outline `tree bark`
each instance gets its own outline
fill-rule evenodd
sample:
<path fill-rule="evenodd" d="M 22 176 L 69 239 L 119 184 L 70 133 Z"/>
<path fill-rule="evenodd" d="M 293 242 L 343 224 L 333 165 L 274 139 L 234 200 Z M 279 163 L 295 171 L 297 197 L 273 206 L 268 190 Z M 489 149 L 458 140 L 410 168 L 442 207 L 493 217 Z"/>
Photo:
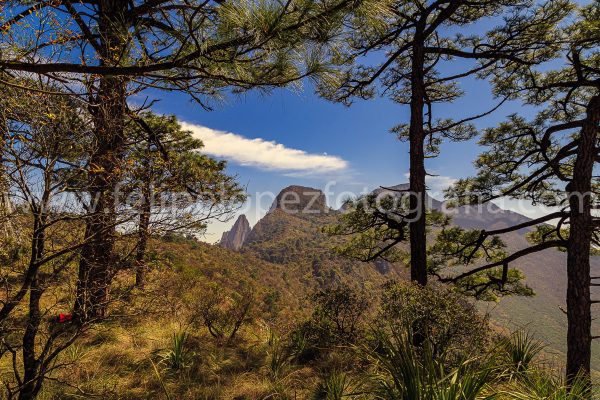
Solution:
<path fill-rule="evenodd" d="M 424 144 L 425 134 L 423 124 L 423 115 L 425 94 L 424 71 L 424 39 L 418 27 L 414 39 L 412 51 L 410 119 L 409 135 L 410 155 L 410 176 L 409 185 L 410 197 L 409 201 L 413 219 L 409 226 L 410 235 L 411 271 L 411 280 L 423 285 L 427 285 L 426 223 L 425 192 L 426 188 L 425 183 L 426 173 L 424 163 L 425 158 L 424 151 Z"/>
<path fill-rule="evenodd" d="M 38 275 L 38 271 L 36 271 L 29 288 L 29 305 L 27 325 L 23 337 L 23 346 L 22 350 L 23 362 L 23 385 L 19 392 L 19 400 L 32 400 L 36 398 L 41 388 L 44 376 L 40 376 L 40 361 L 36 356 L 36 337 L 41 322 L 40 303 L 43 292 Z M 34 264 L 43 257 L 45 245 L 45 225 L 46 223 L 45 210 L 40 210 L 41 215 L 35 216 L 34 229 L 34 233 L 32 238 L 31 259 L 30 265 Z M 48 196 L 46 191 L 41 207 L 46 207 Z"/>
<path fill-rule="evenodd" d="M 98 147 L 92 157 L 88 180 L 90 199 L 90 207 L 85 233 L 85 244 L 82 248 L 74 313 L 79 322 L 85 322 L 104 316 L 108 300 L 108 290 L 116 269 L 117 260 L 114 253 L 116 216 L 116 190 L 121 174 L 121 163 L 125 143 L 124 132 L 124 119 L 126 108 L 126 81 L 124 77 L 102 76 L 99 80 L 99 88 L 90 108 L 93 116 L 95 135 Z M 119 63 L 127 38 L 126 25 L 123 19 L 128 3 L 120 0 L 101 0 L 99 7 L 99 28 L 101 40 L 100 65 L 115 65 Z"/>
<path fill-rule="evenodd" d="M 30 288 L 29 311 L 27 326 L 23 338 L 23 366 L 24 370 L 23 381 L 23 385 L 19 393 L 19 400 L 32 400 L 36 398 L 38 393 L 41 388 L 41 382 L 44 378 L 39 375 L 39 369 L 40 363 L 36 356 L 35 345 L 37 333 L 41 321 L 40 306 L 40 302 L 42 291 L 37 276 L 31 284 Z"/>
<path fill-rule="evenodd" d="M 591 195 L 593 170 L 596 154 L 596 146 L 600 121 L 600 96 L 594 96 L 587 107 L 587 115 L 584 125 L 581 130 L 580 139 L 572 180 L 567 186 L 570 208 L 570 231 L 568 243 L 567 268 L 567 316 L 568 320 L 567 341 L 567 379 L 570 384 L 578 374 L 583 374 L 583 378 L 590 380 L 591 340 L 590 258 L 592 233 Z"/>

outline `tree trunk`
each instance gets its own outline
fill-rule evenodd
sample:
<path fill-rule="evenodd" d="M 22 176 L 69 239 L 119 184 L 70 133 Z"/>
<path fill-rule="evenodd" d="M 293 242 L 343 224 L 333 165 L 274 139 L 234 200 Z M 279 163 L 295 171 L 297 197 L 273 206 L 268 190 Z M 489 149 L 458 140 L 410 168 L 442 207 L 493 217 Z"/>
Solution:
<path fill-rule="evenodd" d="M 98 147 L 92 157 L 88 180 L 90 199 L 90 208 L 85 233 L 86 244 L 82 247 L 74 312 L 79 322 L 85 322 L 104 316 L 107 305 L 109 286 L 116 270 L 117 260 L 114 253 L 116 214 L 116 189 L 121 176 L 121 163 L 125 143 L 123 130 L 126 102 L 126 78 L 113 76 L 101 76 L 99 80 L 99 87 L 91 108 L 94 123 L 95 135 Z M 126 24 L 122 20 L 128 3 L 120 0 L 101 0 L 100 5 L 100 16 L 99 27 L 101 42 L 100 65 L 118 65 L 127 38 L 125 28 Z"/>
<path fill-rule="evenodd" d="M 410 148 L 410 178 L 409 182 L 410 200 L 410 207 L 413 219 L 409 226 L 410 235 L 411 273 L 411 280 L 422 285 L 427 285 L 426 223 L 425 192 L 426 188 L 425 183 L 426 173 L 424 163 L 425 158 L 424 151 L 424 142 L 425 136 L 423 124 L 423 116 L 425 92 L 424 73 L 424 42 L 418 31 L 415 35 L 412 51 L 410 116 L 409 138 Z"/>
<path fill-rule="evenodd" d="M 580 373 L 586 378 L 590 379 L 591 341 L 590 261 L 590 256 L 592 233 L 591 195 L 593 171 L 596 153 L 596 145 L 600 120 L 600 96 L 593 96 L 587 108 L 587 115 L 584 125 L 581 130 L 580 141 L 574 168 L 572 181 L 567 185 L 570 207 L 570 231 L 568 243 L 567 270 L 567 316 L 568 320 L 567 341 L 567 379 L 569 383 Z"/>
<path fill-rule="evenodd" d="M 29 305 L 27 325 L 24 333 L 22 353 L 23 357 L 23 385 L 19 392 L 19 400 L 31 400 L 36 398 L 41 388 L 43 378 L 40 374 L 40 361 L 36 356 L 36 338 L 41 320 L 40 306 L 40 302 L 43 291 L 39 279 L 37 270 L 30 285 L 29 296 Z M 45 226 L 46 220 L 43 209 L 40 216 L 36 216 L 36 220 L 34 226 L 34 233 L 32 239 L 31 260 L 30 265 L 37 263 L 43 256 L 45 244 Z M 46 202 L 44 201 L 42 207 L 46 207 Z"/>
<path fill-rule="evenodd" d="M 24 369 L 23 380 L 23 385 L 19 393 L 19 400 L 31 400 L 35 399 L 41 387 L 41 382 L 44 378 L 39 375 L 39 367 L 40 363 L 36 356 L 35 345 L 37 333 L 41 319 L 40 310 L 39 305 L 42 293 L 37 276 L 31 284 L 30 288 L 29 311 L 27 326 L 23 338 L 23 365 Z"/>

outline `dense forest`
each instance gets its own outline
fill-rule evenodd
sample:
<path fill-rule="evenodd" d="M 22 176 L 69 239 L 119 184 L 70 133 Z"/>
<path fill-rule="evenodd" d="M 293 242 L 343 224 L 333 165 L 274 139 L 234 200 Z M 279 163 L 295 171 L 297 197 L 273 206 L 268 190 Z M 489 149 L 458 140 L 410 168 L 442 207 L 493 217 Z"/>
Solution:
<path fill-rule="evenodd" d="M 600 146 L 600 3 L 559 0 L 8 0 L 0 2 L 0 377 L 2 398 L 219 399 L 594 399 L 598 372 L 592 368 L 593 327 L 594 289 L 600 279 L 593 271 L 600 244 L 598 210 Z M 226 161 L 206 154 L 203 143 L 174 116 L 158 113 L 150 93 L 183 95 L 200 113 L 227 106 L 226 99 L 256 90 L 268 97 L 274 90 L 305 90 L 352 110 L 354 102 L 386 98 L 410 116 L 388 129 L 409 148 L 409 183 L 348 199 L 340 210 L 331 210 L 320 192 L 308 202 L 304 187 L 294 186 L 284 190 L 235 251 L 200 241 L 210 223 L 230 220 L 248 197 L 240 178 L 228 171 Z M 556 359 L 533 334 L 492 323 L 480 304 L 511 296 L 517 300 L 536 295 L 519 266 L 533 256 L 543 261 L 550 251 L 564 261 L 560 272 L 565 281 L 565 354 Z M 473 176 L 460 179 L 446 190 L 444 208 L 485 207 L 502 198 L 529 201 L 551 211 L 533 218 L 507 218 L 502 225 L 476 226 L 442 211 L 427 193 L 428 160 L 441 155 L 448 142 L 457 148 L 475 140 L 479 147 Z M 485 82 L 495 102 L 486 110 L 457 109 L 452 119 L 438 113 L 439 105 L 453 103 L 467 94 L 462 84 L 469 79 Z M 497 125 L 483 128 L 477 123 L 509 102 L 536 115 L 514 113 Z M 517 232 L 526 245 L 513 245 Z"/>

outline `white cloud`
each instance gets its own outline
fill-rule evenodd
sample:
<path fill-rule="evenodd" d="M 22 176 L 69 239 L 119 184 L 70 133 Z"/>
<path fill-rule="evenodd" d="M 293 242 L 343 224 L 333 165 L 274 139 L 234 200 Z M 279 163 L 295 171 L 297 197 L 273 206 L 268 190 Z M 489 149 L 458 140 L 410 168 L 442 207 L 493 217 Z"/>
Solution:
<path fill-rule="evenodd" d="M 426 183 L 429 189 L 433 193 L 438 193 L 443 196 L 444 190 L 456 183 L 457 179 L 451 177 L 445 176 L 426 176 Z"/>
<path fill-rule="evenodd" d="M 426 184 L 429 192 L 435 199 L 443 200 L 444 196 L 444 190 L 456 183 L 457 179 L 447 176 L 438 175 L 432 176 L 428 175 L 426 178 Z M 406 172 L 405 177 L 408 179 L 410 175 Z"/>
<path fill-rule="evenodd" d="M 194 137 L 202 140 L 204 144 L 204 152 L 211 155 L 227 159 L 245 166 L 250 166 L 266 170 L 289 171 L 308 173 L 325 173 L 343 170 L 348 167 L 348 162 L 340 157 L 323 154 L 313 154 L 297 149 L 289 148 L 274 141 L 268 141 L 260 138 L 250 139 L 240 135 L 216 130 L 198 125 L 182 122 L 182 128 L 191 131 Z"/>

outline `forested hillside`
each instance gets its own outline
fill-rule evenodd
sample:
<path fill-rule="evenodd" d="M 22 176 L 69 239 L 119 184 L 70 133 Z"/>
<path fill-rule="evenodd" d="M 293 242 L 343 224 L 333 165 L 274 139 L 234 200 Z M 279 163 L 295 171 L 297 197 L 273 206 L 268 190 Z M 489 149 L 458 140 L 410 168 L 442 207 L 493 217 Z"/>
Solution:
<path fill-rule="evenodd" d="M 591 400 L 598 396 L 600 269 L 600 0 L 4 0 L 0 2 L 0 398 L 13 400 L 96 398 L 113 399 L 293 399 L 468 400 L 501 399 Z M 523 207 L 523 214 L 498 208 L 500 199 Z M 283 187 L 267 211 L 260 200 Z M 327 203 L 332 192 L 343 199 L 340 210 Z M 206 237 L 222 238 L 218 246 L 202 242 Z M 434 186 L 443 193 L 438 200 L 428 196 Z M 409 183 L 383 188 L 383 181 Z"/>
<path fill-rule="evenodd" d="M 302 269 L 306 272 L 312 264 L 312 276 L 309 280 L 328 285 L 340 282 L 362 285 L 398 276 L 404 280 L 409 279 L 408 268 L 404 262 L 392 263 L 382 260 L 365 263 L 341 257 L 333 250 L 343 238 L 333 237 L 323 232 L 324 227 L 335 224 L 344 210 L 337 210 L 321 207 L 322 212 L 314 214 L 287 213 L 273 206 L 270 212 L 254 226 L 241 250 L 245 254 L 285 266 L 291 270 Z M 489 312 L 493 322 L 498 328 L 510 330 L 524 329 L 548 343 L 548 353 L 554 353 L 559 360 L 565 353 L 566 318 L 564 314 L 566 285 L 564 268 L 565 253 L 549 249 L 520 259 L 517 267 L 525 273 L 525 283 L 533 289 L 534 296 L 504 296 L 497 302 L 480 302 L 479 306 L 483 313 Z M 493 205 L 491 209 L 466 206 L 446 209 L 453 223 L 464 228 L 489 230 L 500 229 L 527 222 L 532 219 Z M 531 232 L 529 227 L 516 232 L 509 232 L 500 236 L 510 250 L 514 252 L 528 247 L 527 234 Z M 428 203 L 434 209 L 442 210 L 444 203 L 428 196 Z M 321 193 L 317 188 L 303 188 L 308 199 L 312 193 Z M 593 271 L 600 271 L 600 260 L 593 259 Z M 593 362 L 594 368 L 600 368 L 600 358 L 594 357 Z M 406 189 L 406 185 L 397 185 L 390 189 Z M 291 189 L 287 188 L 280 193 L 279 198 Z M 378 276 L 375 271 L 383 276 Z"/>

